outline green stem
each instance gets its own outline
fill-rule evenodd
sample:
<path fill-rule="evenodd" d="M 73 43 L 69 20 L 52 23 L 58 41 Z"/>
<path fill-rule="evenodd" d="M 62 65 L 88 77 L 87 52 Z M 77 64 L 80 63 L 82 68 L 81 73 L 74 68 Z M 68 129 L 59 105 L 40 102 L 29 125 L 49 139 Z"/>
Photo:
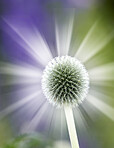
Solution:
<path fill-rule="evenodd" d="M 68 107 L 64 107 L 65 114 L 67 123 L 68 129 L 69 134 L 72 147 L 73 148 L 79 148 L 78 137 L 77 136 L 76 129 L 75 125 L 74 118 L 72 110 L 72 108 L 67 106 Z"/>

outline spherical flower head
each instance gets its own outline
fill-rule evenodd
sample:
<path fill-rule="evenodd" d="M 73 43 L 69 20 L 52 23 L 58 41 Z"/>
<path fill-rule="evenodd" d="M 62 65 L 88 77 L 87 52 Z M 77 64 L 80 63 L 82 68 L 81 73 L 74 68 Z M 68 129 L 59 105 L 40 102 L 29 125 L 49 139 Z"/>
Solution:
<path fill-rule="evenodd" d="M 88 92 L 89 86 L 89 77 L 87 72 L 85 68 L 80 62 L 80 61 L 73 57 L 67 56 L 63 56 L 61 57 L 57 57 L 51 60 L 46 67 L 43 73 L 42 80 L 42 87 L 44 94 L 49 101 L 51 103 L 58 106 L 59 107 L 67 105 L 72 106 L 72 107 L 78 105 L 85 99 Z"/>

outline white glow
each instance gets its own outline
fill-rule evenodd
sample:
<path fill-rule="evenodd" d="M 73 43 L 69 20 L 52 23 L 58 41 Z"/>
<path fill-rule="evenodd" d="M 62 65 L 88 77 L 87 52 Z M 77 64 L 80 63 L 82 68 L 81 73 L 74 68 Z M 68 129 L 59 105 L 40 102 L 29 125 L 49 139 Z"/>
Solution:
<path fill-rule="evenodd" d="M 0 74 L 4 74 L 11 75 L 28 77 L 39 78 L 40 80 L 42 73 L 42 71 L 36 68 L 31 67 L 33 66 L 28 66 L 23 64 L 23 66 L 18 65 L 14 64 L 5 63 L 1 62 L 0 65 Z"/>
<path fill-rule="evenodd" d="M 95 97 L 91 95 L 88 95 L 87 101 L 90 103 L 96 108 L 100 111 L 110 119 L 113 121 L 114 121 L 114 108 L 105 103 L 99 99 L 98 99 Z"/>
<path fill-rule="evenodd" d="M 47 107 L 48 112 L 45 112 L 44 118 L 46 118 L 46 120 L 45 129 L 48 134 L 49 135 L 51 127 L 52 127 L 52 122 L 54 114 L 55 116 L 54 112 L 56 109 L 48 104 L 48 109 Z M 48 115 L 48 119 L 47 117 Z"/>
<path fill-rule="evenodd" d="M 11 84 L 30 84 L 31 87 L 22 88 L 16 92 L 17 96 L 21 96 L 26 95 L 26 97 L 21 99 L 4 109 L 0 113 L 0 119 L 2 119 L 6 116 L 23 106 L 23 109 L 28 102 L 31 107 L 31 103 L 34 99 L 38 99 L 38 105 L 36 102 L 32 102 L 33 103 L 32 113 L 36 113 L 30 122 L 26 122 L 21 129 L 21 133 L 35 131 L 43 118 L 47 118 L 46 121 L 48 125 L 50 125 L 50 121 L 52 117 L 49 106 L 47 102 L 42 105 L 43 101 L 40 95 L 43 92 L 35 86 L 31 84 L 39 84 L 42 75 L 42 71 L 36 67 L 36 68 L 29 65 L 22 64 L 20 65 L 4 63 L 0 63 L 0 74 L 13 76 L 14 79 L 6 81 L 6 85 Z M 44 66 L 46 66 L 48 62 L 52 59 L 52 55 L 48 46 L 44 38 L 40 34 L 35 26 L 31 30 L 27 28 L 21 28 L 12 24 L 8 20 L 4 19 L 4 20 L 9 26 L 17 35 L 18 39 L 10 33 L 10 35 L 17 43 L 25 49 L 30 56 L 38 62 Z M 95 33 L 98 22 L 95 23 L 90 29 L 81 44 L 75 56 L 83 62 L 87 63 L 86 62 L 108 44 L 114 36 L 113 32 L 108 34 L 106 33 L 98 35 L 94 34 Z M 55 31 L 57 48 L 58 56 L 66 55 L 69 53 L 72 34 L 73 27 L 74 15 L 69 18 L 62 24 L 57 20 L 55 22 Z M 105 65 L 104 65 L 90 69 L 89 73 L 91 84 L 101 84 L 105 85 L 103 81 L 114 80 L 114 63 L 110 63 Z M 85 111 L 87 111 L 89 116 L 93 116 L 93 112 L 97 109 L 114 122 L 114 108 L 110 106 L 102 101 L 91 95 L 88 95 L 87 103 L 84 107 Z M 78 140 L 72 110 L 71 108 L 65 108 L 65 112 L 69 133 L 72 145 L 72 148 L 79 148 Z M 66 130 L 66 126 L 63 117 L 63 111 L 56 111 L 54 113 L 54 119 L 52 119 L 54 123 L 52 127 L 56 132 L 60 131 L 62 136 L 64 129 Z M 85 128 L 86 122 L 81 112 L 77 108 L 78 113 L 77 114 L 76 119 L 78 123 L 77 125 L 81 128 L 81 127 Z M 98 93 L 98 98 L 103 97 L 108 100 L 109 98 Z M 60 112 L 61 112 L 61 123 L 60 120 Z M 11 92 L 15 94 L 15 91 Z M 90 106 L 90 102 L 92 105 L 94 106 Z M 95 92 L 97 94 L 94 90 L 93 96 Z M 31 93 L 31 95 L 27 94 Z M 14 78 L 17 77 L 17 79 Z M 95 108 L 92 107 L 95 106 Z"/>
<path fill-rule="evenodd" d="M 100 28 L 97 29 L 96 27 L 98 26 L 98 20 L 90 29 L 85 37 L 76 53 L 75 57 L 79 59 L 84 63 L 85 63 L 97 53 L 105 47 L 114 37 L 114 32 L 108 32 L 110 33 L 102 32 L 102 29 L 100 34 L 96 34 L 96 32 L 94 32 Z"/>
<path fill-rule="evenodd" d="M 99 38 L 99 39 L 95 45 L 93 46 L 95 47 L 91 47 L 91 52 L 87 55 L 85 55 L 85 57 L 83 61 L 85 63 L 97 53 L 105 47 L 114 37 L 114 32 L 110 32 L 112 33 L 107 34 L 103 37 Z"/>
<path fill-rule="evenodd" d="M 110 63 L 97 67 L 93 68 L 88 71 L 89 72 L 90 80 L 94 82 L 94 81 L 99 80 L 97 81 L 108 80 L 114 80 L 114 63 Z"/>
<path fill-rule="evenodd" d="M 4 20 L 11 28 L 22 40 L 24 42 L 20 42 L 20 40 L 16 40 L 16 38 L 13 37 L 13 39 L 17 41 L 16 42 L 19 44 L 31 55 L 36 59 L 36 61 L 40 62 L 41 64 L 46 65 L 48 61 L 50 61 L 52 58 L 52 56 L 49 48 L 44 38 L 43 39 L 37 29 L 33 26 L 34 28 L 34 32 L 27 29 L 27 27 L 23 29 L 24 28 L 20 28 L 15 26 L 7 20 L 4 17 Z"/>
<path fill-rule="evenodd" d="M 44 116 L 44 114 L 45 114 L 48 107 L 48 103 L 46 101 L 37 112 L 36 114 L 30 122 L 25 125 L 27 126 L 23 128 L 22 132 L 24 133 L 25 131 L 25 133 L 33 131 L 35 131 L 35 130 L 38 126 L 41 120 Z M 38 109 L 38 108 L 37 107 L 37 109 Z"/>
<path fill-rule="evenodd" d="M 74 111 L 74 115 L 76 123 L 76 124 L 79 129 L 80 130 L 84 132 L 85 130 L 87 130 L 88 125 L 80 109 L 79 108 L 75 108 Z M 87 134 L 86 132 L 88 131 L 85 132 Z"/>
<path fill-rule="evenodd" d="M 85 50 L 85 46 L 89 41 L 91 37 L 91 36 L 93 33 L 98 22 L 95 22 L 91 28 L 89 30 L 82 42 L 77 51 L 75 55 L 75 57 L 79 57 L 84 50 Z"/>
<path fill-rule="evenodd" d="M 60 109 L 62 108 L 58 109 L 54 107 L 54 111 L 53 114 L 52 119 L 51 123 L 52 121 L 50 128 L 49 134 L 54 135 L 52 136 L 57 135 L 59 135 L 59 138 L 62 139 L 63 134 L 65 134 L 66 130 L 66 126 L 63 122 L 61 125 L 62 119 L 61 118 L 62 116 L 64 120 L 64 116 L 61 115 L 61 112 L 64 110 Z M 62 124 L 64 124 L 63 127 L 62 129 Z M 66 121 L 65 122 L 66 124 Z M 64 133 L 63 132 L 64 130 Z"/>
<path fill-rule="evenodd" d="M 28 96 L 23 99 L 22 99 L 11 105 L 4 109 L 0 112 L 0 119 L 4 118 L 4 117 L 13 112 L 19 108 L 24 105 L 38 96 L 41 92 L 42 91 L 37 91 L 39 92 L 36 92 Z"/>
<path fill-rule="evenodd" d="M 106 79 L 102 80 L 104 79 L 100 80 L 99 78 L 99 80 L 95 80 L 95 82 L 92 78 L 91 85 L 97 86 L 95 87 L 99 86 L 103 86 L 106 87 L 104 86 L 109 87 L 113 87 L 114 85 L 114 81 L 110 79 L 110 80 L 107 81 L 107 77 Z M 112 81 L 112 82 L 111 83 L 111 81 Z"/>
<path fill-rule="evenodd" d="M 20 85 L 23 84 L 23 85 L 34 85 L 34 84 L 40 84 L 40 78 L 33 78 L 31 77 L 31 78 L 25 76 L 25 77 L 18 77 L 18 78 L 16 78 L 13 76 L 12 80 L 11 78 L 7 80 L 0 83 L 0 86 L 7 86 L 7 85 Z M 26 77 L 26 78 L 25 77 Z"/>
<path fill-rule="evenodd" d="M 57 48 L 58 56 L 60 56 L 60 45 L 59 36 L 58 29 L 59 31 L 57 23 L 55 23 L 55 28 L 56 40 Z"/>
<path fill-rule="evenodd" d="M 113 97 L 112 99 L 109 95 L 104 94 L 106 93 L 99 92 L 95 90 L 90 89 L 92 90 L 90 90 L 90 95 L 97 97 L 95 98 L 100 98 L 100 100 L 102 100 L 106 103 L 108 104 L 109 103 L 113 101 Z"/>
<path fill-rule="evenodd" d="M 60 123 L 61 131 L 61 139 L 65 137 L 67 133 L 66 134 L 67 128 L 65 116 L 65 113 L 63 108 L 62 107 L 60 113 L 58 117 L 60 118 L 61 124 Z M 59 117 L 60 115 L 61 113 L 61 117 Z M 57 122 L 57 124 L 58 124 L 58 123 Z"/>
<path fill-rule="evenodd" d="M 71 148 L 69 143 L 66 141 L 62 141 L 64 140 L 60 141 L 56 141 L 54 144 L 54 147 L 52 148 Z"/>
<path fill-rule="evenodd" d="M 55 22 L 55 28 L 56 42 L 57 46 L 58 56 L 67 55 L 68 55 L 69 50 L 70 46 L 71 39 L 72 35 L 73 26 L 74 18 L 74 14 L 73 14 L 68 18 L 67 18 L 65 22 L 62 24 L 57 20 Z"/>

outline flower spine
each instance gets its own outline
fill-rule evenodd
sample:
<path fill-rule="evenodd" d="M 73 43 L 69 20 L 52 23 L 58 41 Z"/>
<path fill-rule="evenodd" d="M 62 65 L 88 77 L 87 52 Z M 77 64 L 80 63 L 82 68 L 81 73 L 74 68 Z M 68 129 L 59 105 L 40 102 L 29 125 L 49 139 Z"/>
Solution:
<path fill-rule="evenodd" d="M 42 87 L 44 94 L 51 104 L 56 105 L 59 107 L 67 105 L 72 107 L 78 105 L 85 99 L 88 92 L 89 86 L 89 77 L 87 72 L 85 68 L 81 63 L 80 61 L 72 57 L 68 56 L 63 56 L 61 57 L 57 57 L 51 60 L 46 67 L 43 73 L 42 80 Z"/>

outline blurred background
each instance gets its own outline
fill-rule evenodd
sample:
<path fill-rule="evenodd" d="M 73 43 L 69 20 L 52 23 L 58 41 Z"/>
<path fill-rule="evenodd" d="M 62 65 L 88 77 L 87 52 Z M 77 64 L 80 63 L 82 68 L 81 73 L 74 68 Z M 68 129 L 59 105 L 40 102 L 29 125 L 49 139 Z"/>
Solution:
<path fill-rule="evenodd" d="M 81 44 L 91 28 L 94 27 L 93 33 L 85 47 L 85 51 L 78 53 L 80 54 L 79 59 L 83 62 L 85 57 L 92 55 L 85 63 L 85 66 L 89 69 L 105 66 L 101 73 L 109 71 L 111 76 L 101 81 L 95 79 L 90 85 L 91 89 L 91 94 L 100 99 L 111 108 L 111 113 L 114 112 L 114 49 L 114 7 L 114 0 L 100 0 L 102 1 L 94 0 L 38 0 L 0 0 L 0 148 L 45 148 L 70 148 L 69 138 L 64 117 L 60 110 L 55 113 L 51 112 L 53 119 L 50 123 L 50 127 L 46 125 L 46 114 L 41 120 L 41 122 L 37 128 L 33 131 L 23 131 L 22 126 L 26 127 L 26 123 L 33 117 L 32 113 L 33 109 L 30 109 L 33 107 L 32 103 L 25 107 L 21 106 L 12 113 L 11 108 L 7 109 L 10 113 L 4 117 L 1 116 L 6 113 L 4 109 L 11 105 L 31 91 L 29 84 L 17 84 L 13 82 L 17 80 L 15 75 L 7 75 L 3 73 L 1 67 L 5 67 L 5 63 L 19 64 L 22 66 L 23 62 L 25 66 L 28 64 L 34 67 L 39 67 L 42 71 L 44 67 L 41 62 L 37 63 L 16 41 L 17 40 L 23 44 L 23 42 L 12 28 L 7 22 L 9 22 L 20 28 L 22 32 L 32 31 L 36 28 L 48 44 L 51 54 L 55 57 L 57 56 L 57 52 L 55 30 L 55 22 L 57 21 L 59 25 L 59 31 L 64 34 L 65 27 L 70 18 L 73 18 L 72 34 L 69 55 L 74 56 L 78 50 Z M 79 107 L 82 118 L 78 117 L 83 123 L 77 121 L 77 117 L 80 114 L 75 114 L 78 136 L 79 138 L 80 148 L 114 148 L 114 121 L 113 114 L 110 115 L 110 110 L 106 105 L 105 108 L 106 115 L 98 110 L 94 106 L 90 105 L 85 101 L 83 105 Z M 87 111 L 83 106 L 88 107 Z M 61 115 L 61 119 L 57 118 Z M 39 86 L 35 88 L 39 89 Z M 63 40 L 62 39 L 64 45 L 64 38 Z M 76 113 L 75 108 L 74 113 Z"/>

